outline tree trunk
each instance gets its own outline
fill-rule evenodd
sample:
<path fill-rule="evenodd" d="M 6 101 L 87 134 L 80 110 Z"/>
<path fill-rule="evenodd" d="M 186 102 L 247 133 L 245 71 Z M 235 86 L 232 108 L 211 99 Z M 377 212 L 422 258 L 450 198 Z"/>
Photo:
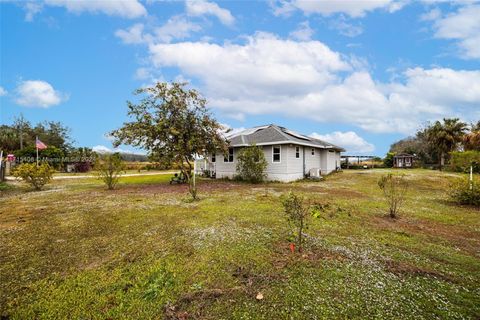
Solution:
<path fill-rule="evenodd" d="M 439 158 L 440 163 L 439 164 L 439 169 L 441 172 L 444 165 L 445 159 L 444 154 L 442 151 L 440 154 L 440 160 Z"/>
<path fill-rule="evenodd" d="M 189 160 L 188 157 L 185 157 L 186 163 L 187 161 L 188 169 L 187 167 L 188 173 L 186 173 L 187 180 L 189 187 L 189 192 L 194 200 L 198 199 L 197 198 L 197 190 L 193 180 L 192 179 L 192 165 L 191 165 Z"/>

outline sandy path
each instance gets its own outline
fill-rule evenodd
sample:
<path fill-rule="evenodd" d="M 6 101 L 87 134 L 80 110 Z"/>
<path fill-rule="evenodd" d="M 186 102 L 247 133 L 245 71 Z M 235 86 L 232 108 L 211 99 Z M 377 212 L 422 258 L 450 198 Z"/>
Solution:
<path fill-rule="evenodd" d="M 177 171 L 166 171 L 164 172 L 140 173 L 126 174 L 121 175 L 122 177 L 143 176 L 163 175 L 168 174 L 170 175 L 179 172 Z M 64 175 L 66 176 L 63 175 L 59 176 L 55 176 L 52 178 L 56 180 L 67 179 L 77 179 L 92 178 L 96 178 L 96 176 L 94 175 L 68 175 L 70 176 Z M 16 180 L 16 178 L 11 176 L 6 176 L 8 177 L 5 177 L 7 181 L 12 181 Z"/>

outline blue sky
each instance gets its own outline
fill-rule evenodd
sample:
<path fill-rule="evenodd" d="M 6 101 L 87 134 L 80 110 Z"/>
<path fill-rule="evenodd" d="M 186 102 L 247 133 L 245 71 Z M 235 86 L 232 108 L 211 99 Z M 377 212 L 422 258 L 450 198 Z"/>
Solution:
<path fill-rule="evenodd" d="M 111 142 L 104 135 L 126 121 L 126 101 L 134 99 L 132 92 L 137 88 L 159 81 L 187 80 L 205 95 L 212 111 L 220 122 L 236 129 L 271 123 L 279 124 L 300 132 L 322 138 L 347 148 L 349 154 L 384 154 L 392 142 L 411 134 L 424 123 L 447 117 L 458 117 L 467 122 L 480 121 L 480 3 L 473 1 L 458 2 L 393 0 L 349 1 L 157 1 L 117 0 L 108 1 L 61 0 L 17 1 L 0 0 L 0 122 L 9 124 L 22 113 L 31 123 L 46 120 L 60 121 L 71 128 L 75 145 L 111 149 Z M 134 150 L 126 145 L 121 149 Z"/>

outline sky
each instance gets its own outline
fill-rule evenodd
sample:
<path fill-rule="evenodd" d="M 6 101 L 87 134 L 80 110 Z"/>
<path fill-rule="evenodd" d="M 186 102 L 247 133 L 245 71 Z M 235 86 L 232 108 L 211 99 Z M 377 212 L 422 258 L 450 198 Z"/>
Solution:
<path fill-rule="evenodd" d="M 107 133 L 128 121 L 126 100 L 135 101 L 134 90 L 161 81 L 186 81 L 206 97 L 210 109 L 219 122 L 235 130 L 272 123 L 343 146 L 348 154 L 385 155 L 391 143 L 413 134 L 426 123 L 448 117 L 457 117 L 469 123 L 480 120 L 480 2 L 475 1 L 357 0 L 302 1 L 298 0 L 260 1 L 60 0 L 17 1 L 0 0 L 0 124 L 9 124 L 21 114 L 30 122 L 59 121 L 69 127 L 76 146 L 94 147 L 96 151 L 113 148 Z M 122 150 L 140 151 L 128 146 L 120 146 Z"/>

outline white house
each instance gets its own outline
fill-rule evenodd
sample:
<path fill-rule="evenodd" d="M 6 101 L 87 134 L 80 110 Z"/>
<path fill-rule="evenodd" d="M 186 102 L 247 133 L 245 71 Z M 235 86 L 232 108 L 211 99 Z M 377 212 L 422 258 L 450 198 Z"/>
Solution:
<path fill-rule="evenodd" d="M 266 171 L 268 180 L 276 180 L 285 182 L 294 181 L 306 177 L 307 175 L 314 176 L 326 175 L 340 168 L 340 154 L 344 149 L 327 142 L 300 134 L 287 129 L 283 127 L 272 124 L 247 129 L 229 136 L 228 137 L 230 148 L 226 157 L 220 150 L 217 154 L 209 156 L 205 159 L 203 169 L 207 170 L 217 178 L 232 178 L 236 173 L 237 158 L 238 152 L 243 148 L 255 144 L 263 149 L 268 165 Z"/>

